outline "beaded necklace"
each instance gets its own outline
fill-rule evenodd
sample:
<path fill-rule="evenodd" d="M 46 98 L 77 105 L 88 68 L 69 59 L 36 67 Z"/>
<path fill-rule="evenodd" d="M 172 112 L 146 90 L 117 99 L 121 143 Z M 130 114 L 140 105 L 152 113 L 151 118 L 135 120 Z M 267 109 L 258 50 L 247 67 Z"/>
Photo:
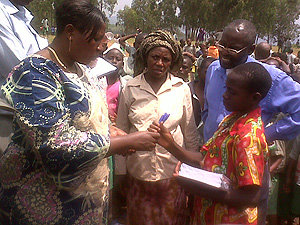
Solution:
<path fill-rule="evenodd" d="M 64 64 L 59 58 L 55 50 L 49 46 L 47 48 L 49 49 L 54 56 L 57 61 L 63 68 L 64 69 L 68 72 L 71 73 L 71 72 Z"/>

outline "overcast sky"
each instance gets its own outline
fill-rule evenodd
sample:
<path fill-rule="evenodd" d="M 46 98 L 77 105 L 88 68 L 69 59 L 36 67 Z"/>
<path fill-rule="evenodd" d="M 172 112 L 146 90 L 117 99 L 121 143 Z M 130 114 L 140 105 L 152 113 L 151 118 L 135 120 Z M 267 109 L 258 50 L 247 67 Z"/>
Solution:
<path fill-rule="evenodd" d="M 128 5 L 130 8 L 131 6 L 132 0 L 118 0 L 117 3 L 116 7 L 114 9 L 115 13 L 116 12 L 121 9 L 122 11 L 124 7 L 126 5 Z"/>

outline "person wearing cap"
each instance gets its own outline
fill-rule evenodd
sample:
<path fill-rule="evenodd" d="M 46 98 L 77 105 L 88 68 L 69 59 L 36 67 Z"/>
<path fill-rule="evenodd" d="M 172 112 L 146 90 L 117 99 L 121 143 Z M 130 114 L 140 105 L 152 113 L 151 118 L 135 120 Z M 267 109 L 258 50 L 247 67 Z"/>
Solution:
<path fill-rule="evenodd" d="M 106 96 L 110 121 L 114 125 L 116 121 L 119 99 L 119 95 L 121 91 L 124 87 L 126 83 L 126 79 L 121 76 L 123 70 L 125 54 L 118 43 L 113 43 L 103 54 L 103 58 L 117 68 L 114 72 L 106 76 L 107 85 L 106 90 Z M 115 164 L 116 163 L 112 163 L 113 188 L 111 198 L 112 196 L 112 202 L 110 210 L 112 210 L 112 219 L 115 221 L 122 222 L 121 220 L 126 211 L 123 210 L 126 206 L 126 197 L 122 191 L 124 189 L 126 180 L 126 175 L 116 173 Z M 113 162 L 117 162 L 121 156 L 115 155 L 113 158 Z M 126 76 L 131 78 L 131 76 Z"/>
<path fill-rule="evenodd" d="M 115 72 L 106 77 L 107 81 L 107 85 L 106 94 L 108 107 L 109 115 L 110 119 L 112 123 L 115 123 L 118 108 L 118 104 L 119 94 L 123 87 L 125 86 L 126 80 L 120 76 L 120 73 L 123 67 L 124 63 L 123 61 L 125 56 L 126 56 L 124 52 L 120 47 L 120 44 L 116 43 L 113 43 L 103 54 L 103 58 L 117 68 L 117 70 L 113 71 Z"/>

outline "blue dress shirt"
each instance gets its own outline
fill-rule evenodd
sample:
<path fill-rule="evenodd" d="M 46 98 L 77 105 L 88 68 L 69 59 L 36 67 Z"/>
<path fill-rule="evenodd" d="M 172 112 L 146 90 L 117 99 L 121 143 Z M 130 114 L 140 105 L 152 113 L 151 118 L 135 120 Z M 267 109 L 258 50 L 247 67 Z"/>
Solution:
<path fill-rule="evenodd" d="M 272 78 L 272 85 L 267 95 L 260 103 L 262 111 L 262 119 L 265 125 L 269 122 L 276 113 L 283 112 L 287 116 L 276 123 L 266 128 L 265 133 L 267 141 L 291 139 L 295 138 L 300 132 L 300 85 L 289 76 L 287 74 L 271 65 L 261 63 L 270 74 Z M 220 66 L 219 59 L 211 64 L 207 71 L 205 89 L 205 107 L 202 113 L 202 117 L 205 124 L 204 127 L 204 138 L 206 142 L 209 139 L 217 129 L 219 124 L 225 116 L 229 114 L 224 105 L 222 96 L 226 89 L 225 83 L 226 81 L 226 70 Z M 260 62 L 249 56 L 247 62 Z"/>
<path fill-rule="evenodd" d="M 9 0 L 0 0 L 0 66 L 0 86 L 3 84 L 8 74 L 12 69 L 16 65 L 27 56 L 32 54 L 40 50 L 48 45 L 48 43 L 46 39 L 40 37 L 35 30 L 31 27 L 30 23 L 33 17 L 29 11 L 25 7 L 21 6 L 16 6 L 12 4 Z"/>

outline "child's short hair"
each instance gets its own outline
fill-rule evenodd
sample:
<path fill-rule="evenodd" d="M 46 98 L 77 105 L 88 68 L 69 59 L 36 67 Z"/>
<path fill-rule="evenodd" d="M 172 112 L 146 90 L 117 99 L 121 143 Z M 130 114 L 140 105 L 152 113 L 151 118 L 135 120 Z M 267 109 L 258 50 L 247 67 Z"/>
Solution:
<path fill-rule="evenodd" d="M 269 73 L 261 64 L 254 62 L 248 62 L 250 63 L 245 63 L 237 66 L 233 68 L 233 72 L 242 76 L 246 79 L 247 87 L 250 92 L 259 92 L 262 96 L 263 99 L 267 94 L 272 84 L 272 79 Z"/>

